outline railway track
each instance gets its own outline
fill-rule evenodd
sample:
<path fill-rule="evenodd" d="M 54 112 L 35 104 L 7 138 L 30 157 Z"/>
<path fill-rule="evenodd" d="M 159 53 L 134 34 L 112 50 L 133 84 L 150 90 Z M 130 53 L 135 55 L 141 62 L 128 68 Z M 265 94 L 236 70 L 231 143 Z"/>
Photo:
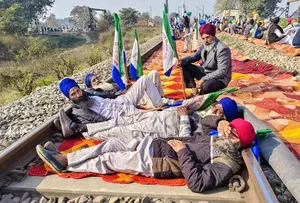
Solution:
<path fill-rule="evenodd" d="M 70 198 L 82 195 L 104 196 L 109 197 L 115 196 L 140 198 L 146 196 L 154 198 L 167 198 L 173 201 L 177 202 L 181 200 L 186 200 L 192 202 L 206 201 L 213 202 L 278 202 L 265 176 L 250 149 L 245 149 L 242 154 L 247 168 L 240 172 L 246 183 L 246 190 L 242 193 L 229 191 L 227 187 L 221 188 L 217 188 L 212 191 L 201 194 L 192 193 L 186 186 L 172 187 L 157 185 L 143 185 L 134 183 L 130 184 L 116 184 L 105 182 L 100 177 L 91 177 L 83 179 L 68 179 L 60 178 L 55 175 L 49 175 L 44 177 L 28 176 L 22 173 L 25 176 L 16 181 L 9 175 L 17 168 L 21 169 L 28 168 L 28 164 L 38 159 L 35 150 L 35 146 L 39 144 L 43 144 L 52 139 L 54 134 L 59 132 L 54 126 L 53 121 L 58 118 L 58 113 L 47 121 L 22 138 L 5 149 L 0 155 L 0 185 L 2 193 L 10 193 L 16 195 L 22 195 L 25 191 L 35 196 L 55 197 L 64 196 Z M 161 43 L 158 43 L 143 54 L 142 59 L 144 63 L 153 53 L 161 47 Z M 66 107 L 66 113 L 70 112 L 70 107 Z"/>

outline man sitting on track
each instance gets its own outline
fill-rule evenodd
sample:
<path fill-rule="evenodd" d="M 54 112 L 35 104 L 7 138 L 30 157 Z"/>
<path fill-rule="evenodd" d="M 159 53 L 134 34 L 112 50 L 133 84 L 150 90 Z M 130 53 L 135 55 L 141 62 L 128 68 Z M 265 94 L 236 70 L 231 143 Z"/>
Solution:
<path fill-rule="evenodd" d="M 197 94 L 197 88 L 201 89 L 200 90 L 200 94 L 205 94 L 223 89 L 227 86 L 231 79 L 232 72 L 232 68 L 231 53 L 229 47 L 216 38 L 216 27 L 211 24 L 205 24 L 199 28 L 201 37 L 204 43 L 196 53 L 194 56 L 186 57 L 181 60 L 180 65 L 182 66 L 185 83 L 187 87 L 193 88 L 193 95 Z M 200 60 L 202 60 L 202 67 L 197 66 L 192 64 Z M 197 85 L 194 80 L 195 78 L 198 80 Z"/>
<path fill-rule="evenodd" d="M 255 137 L 255 132 L 253 126 L 248 122 L 241 119 L 235 119 L 230 123 L 217 116 L 208 116 L 202 120 L 203 129 L 204 133 L 200 133 L 196 136 L 182 138 L 154 139 L 151 137 L 128 139 L 111 138 L 97 146 L 91 147 L 75 152 L 63 155 L 56 151 L 50 151 L 45 149 L 39 145 L 36 148 L 38 156 L 55 171 L 60 172 L 65 170 L 75 172 L 89 172 L 103 174 L 110 174 L 120 172 L 143 175 L 162 179 L 179 178 L 185 178 L 189 188 L 194 192 L 203 192 L 221 186 L 225 186 L 232 175 L 238 172 L 244 164 L 241 154 L 241 149 L 252 144 Z M 209 134 L 211 130 L 218 128 L 219 125 L 226 126 L 218 131 L 225 133 L 220 137 L 214 137 L 211 147 Z M 212 153 L 210 153 L 212 147 L 213 147 Z"/>

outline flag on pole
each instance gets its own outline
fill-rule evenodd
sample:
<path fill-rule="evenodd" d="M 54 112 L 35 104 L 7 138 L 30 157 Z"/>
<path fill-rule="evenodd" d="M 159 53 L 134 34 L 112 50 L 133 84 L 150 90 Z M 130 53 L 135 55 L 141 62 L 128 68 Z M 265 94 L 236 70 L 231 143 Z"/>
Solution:
<path fill-rule="evenodd" d="M 170 76 L 171 75 L 172 67 L 174 66 L 178 59 L 177 51 L 176 51 L 174 43 L 172 39 L 172 32 L 171 30 L 167 12 L 167 8 L 166 5 L 165 5 L 163 13 L 163 27 L 162 31 L 163 51 L 163 63 L 164 73 L 166 76 Z"/>
<path fill-rule="evenodd" d="M 217 102 L 218 97 L 223 94 L 228 93 L 234 92 L 240 89 L 239 87 L 231 87 L 233 88 L 228 88 L 224 90 L 203 95 L 199 95 L 187 100 L 182 101 L 182 105 L 186 107 L 191 110 L 203 111 L 205 110 L 213 104 Z"/>
<path fill-rule="evenodd" d="M 197 51 L 202 43 L 202 40 L 199 36 L 199 20 L 196 20 L 195 26 L 195 30 L 193 35 L 192 46 L 192 51 Z"/>
<path fill-rule="evenodd" d="M 130 67 L 130 74 L 135 81 L 139 79 L 143 74 L 142 61 L 139 47 L 137 31 L 135 29 L 134 36 L 134 42 L 132 50 L 131 60 Z"/>
<path fill-rule="evenodd" d="M 126 59 L 125 52 L 123 48 L 122 33 L 121 35 L 120 21 L 118 15 L 115 13 L 114 12 L 115 28 L 114 42 L 113 53 L 112 78 L 114 81 L 122 91 L 125 90 L 126 86 L 126 75 L 125 71 L 126 65 Z"/>
<path fill-rule="evenodd" d="M 195 27 L 196 33 L 196 40 L 199 40 L 199 21 L 197 18 Z"/>

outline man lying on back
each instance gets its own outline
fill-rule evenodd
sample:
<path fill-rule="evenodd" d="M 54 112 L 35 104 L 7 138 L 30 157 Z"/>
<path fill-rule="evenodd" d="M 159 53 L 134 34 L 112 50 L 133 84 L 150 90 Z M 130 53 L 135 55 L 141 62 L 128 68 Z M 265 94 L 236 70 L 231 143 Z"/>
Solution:
<path fill-rule="evenodd" d="M 228 184 L 228 180 L 241 169 L 244 164 L 241 154 L 242 149 L 251 145 L 255 137 L 255 132 L 253 126 L 248 122 L 242 119 L 235 119 L 230 123 L 218 116 L 208 116 L 202 120 L 203 132 L 191 137 L 177 138 L 166 138 L 138 137 L 131 139 L 110 138 L 99 145 L 64 155 L 55 150 L 51 151 L 46 149 L 39 145 L 36 148 L 38 156 L 53 169 L 58 172 L 66 171 L 77 172 L 89 172 L 103 174 L 110 174 L 118 172 L 140 175 L 164 179 L 179 178 L 185 178 L 189 188 L 194 192 L 202 192 L 213 189 L 220 186 L 224 186 Z M 209 134 L 210 130 L 217 129 L 224 134 L 222 137 L 215 137 L 211 147 Z M 212 147 L 213 154 L 210 153 Z"/>

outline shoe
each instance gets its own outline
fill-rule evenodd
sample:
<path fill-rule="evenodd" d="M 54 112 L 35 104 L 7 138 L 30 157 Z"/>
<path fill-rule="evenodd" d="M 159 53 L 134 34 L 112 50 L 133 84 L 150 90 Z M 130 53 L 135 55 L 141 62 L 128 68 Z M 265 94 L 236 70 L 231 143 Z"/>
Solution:
<path fill-rule="evenodd" d="M 64 166 L 60 163 L 59 162 L 54 156 L 54 155 L 59 154 L 47 150 L 42 147 L 41 145 L 37 145 L 36 148 L 37 153 L 40 158 L 54 170 L 54 171 L 58 173 L 63 171 L 65 168 L 65 166 Z"/>
<path fill-rule="evenodd" d="M 59 118 L 62 130 L 62 133 L 64 137 L 70 137 L 74 135 L 75 134 L 70 127 L 70 126 L 73 121 L 69 118 L 67 116 L 65 113 L 64 109 L 62 107 L 59 112 Z"/>
<path fill-rule="evenodd" d="M 61 124 L 59 119 L 55 119 L 53 122 L 53 123 L 57 130 L 62 131 L 62 129 Z"/>
<path fill-rule="evenodd" d="M 60 153 L 60 152 L 57 147 L 53 142 L 49 141 L 44 144 L 44 149 L 48 150 L 49 151 L 55 152 L 56 153 Z"/>

